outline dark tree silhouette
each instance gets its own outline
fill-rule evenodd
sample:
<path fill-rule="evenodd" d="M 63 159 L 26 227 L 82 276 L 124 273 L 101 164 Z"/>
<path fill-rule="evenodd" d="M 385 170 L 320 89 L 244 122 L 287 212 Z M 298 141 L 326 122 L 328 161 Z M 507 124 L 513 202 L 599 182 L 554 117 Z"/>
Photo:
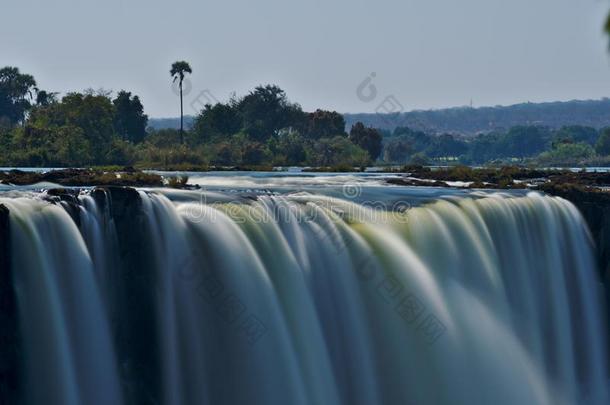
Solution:
<path fill-rule="evenodd" d="M 15 67 L 5 67 L 0 70 L 0 118 L 5 117 L 13 124 L 24 121 L 26 116 L 27 111 L 31 108 L 31 102 L 27 99 L 32 99 L 32 91 L 36 88 L 36 83 L 32 75 L 20 73 L 19 69 Z"/>
<path fill-rule="evenodd" d="M 349 135 L 349 140 L 356 145 L 367 151 L 372 161 L 375 161 L 380 155 L 382 147 L 382 136 L 377 129 L 365 127 L 361 122 L 357 122 L 352 128 Z"/>
<path fill-rule="evenodd" d="M 171 67 L 170 73 L 173 78 L 174 83 L 177 79 L 179 81 L 180 97 L 181 122 L 180 127 L 180 138 L 181 143 L 184 143 L 184 130 L 183 119 L 184 115 L 183 110 L 183 83 L 186 73 L 192 74 L 192 70 L 190 66 L 187 62 L 183 61 L 178 61 L 173 63 Z"/>
<path fill-rule="evenodd" d="M 57 102 L 57 92 L 50 92 L 36 88 L 35 87 L 36 95 L 36 105 L 38 106 L 45 107 Z"/>
<path fill-rule="evenodd" d="M 330 137 L 338 135 L 345 135 L 345 121 L 342 115 L 335 111 L 327 111 L 318 109 L 315 112 L 307 114 L 307 120 L 305 130 L 303 131 L 305 136 L 311 139 L 319 139 L 325 137 Z"/>
<path fill-rule="evenodd" d="M 120 91 L 117 96 L 113 101 L 115 108 L 114 126 L 117 133 L 122 139 L 137 143 L 141 142 L 146 137 L 146 128 L 148 120 L 148 116 L 144 112 L 143 106 L 138 96 L 132 96 L 131 92 Z"/>
<path fill-rule="evenodd" d="M 272 136 L 278 134 L 279 130 L 292 126 L 303 120 L 304 115 L 300 106 L 292 103 L 288 100 L 284 91 L 276 85 L 267 85 L 265 86 L 259 86 L 239 101 L 236 106 L 242 118 L 243 130 L 254 140 L 263 142 L 267 140 Z"/>

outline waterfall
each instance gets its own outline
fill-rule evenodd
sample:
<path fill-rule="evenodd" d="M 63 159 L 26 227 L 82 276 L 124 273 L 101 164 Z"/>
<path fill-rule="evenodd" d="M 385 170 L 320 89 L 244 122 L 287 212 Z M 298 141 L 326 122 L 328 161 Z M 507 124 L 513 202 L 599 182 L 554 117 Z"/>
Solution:
<path fill-rule="evenodd" d="M 0 242 L 8 245 L 8 263 L 2 271 L 10 273 L 17 318 L 16 397 L 24 404 L 208 404 L 323 405 L 426 404 L 607 404 L 609 400 L 607 315 L 589 233 L 576 207 L 564 200 L 535 193 L 519 196 L 488 194 L 444 198 L 405 210 L 388 209 L 311 193 L 246 196 L 207 192 L 109 188 L 81 192 L 77 196 L 16 195 L 0 197 L 0 204 L 9 211 L 9 226 Z"/>

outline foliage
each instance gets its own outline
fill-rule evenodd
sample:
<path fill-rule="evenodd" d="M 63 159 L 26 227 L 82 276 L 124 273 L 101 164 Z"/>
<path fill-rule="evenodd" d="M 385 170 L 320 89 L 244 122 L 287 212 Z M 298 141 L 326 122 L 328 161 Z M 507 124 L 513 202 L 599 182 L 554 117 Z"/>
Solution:
<path fill-rule="evenodd" d="M 414 151 L 412 144 L 408 141 L 403 138 L 394 138 L 387 142 L 384 147 L 383 160 L 388 163 L 405 163 L 413 153 Z"/>
<path fill-rule="evenodd" d="M 375 161 L 381 153 L 382 147 L 382 136 L 376 129 L 365 127 L 363 123 L 357 122 L 352 128 L 349 135 L 349 140 L 356 145 L 367 151 L 371 161 Z"/>
<path fill-rule="evenodd" d="M 252 139 L 263 142 L 267 141 L 272 136 L 278 134 L 279 130 L 289 127 L 300 122 L 303 118 L 303 113 L 300 106 L 289 102 L 284 91 L 275 85 L 257 86 L 253 92 L 251 92 L 236 103 L 236 107 L 241 117 L 244 132 L 249 135 Z"/>
<path fill-rule="evenodd" d="M 191 74 L 192 70 L 190 66 L 187 62 L 183 61 L 178 61 L 173 63 L 170 70 L 170 74 L 174 82 L 179 81 L 180 101 L 180 143 L 184 142 L 183 134 L 184 132 L 184 123 L 183 100 L 183 83 L 186 73 Z"/>
<path fill-rule="evenodd" d="M 147 168 L 171 169 L 182 165 L 193 166 L 205 166 L 209 163 L 206 158 L 205 150 L 201 148 L 193 148 L 186 145 L 177 143 L 168 147 L 157 147 L 146 142 L 137 146 L 135 150 L 135 159 L 137 166 Z"/>
<path fill-rule="evenodd" d="M 391 133 L 384 137 L 385 140 L 383 148 L 383 155 L 385 163 L 403 163 L 407 161 L 412 154 L 425 151 L 433 142 L 433 137 L 421 131 L 416 131 L 406 127 L 398 127 Z"/>
<path fill-rule="evenodd" d="M 409 162 L 409 164 L 414 165 L 424 166 L 429 164 L 429 160 L 428 156 L 424 153 L 420 152 L 417 153 L 411 156 L 411 158 Z"/>
<path fill-rule="evenodd" d="M 45 107 L 38 107 L 33 110 L 26 126 L 26 131 L 34 131 L 45 128 L 50 129 L 65 126 L 72 126 L 80 129 L 83 135 L 91 145 L 91 157 L 94 163 L 99 164 L 106 163 L 106 155 L 110 149 L 113 140 L 115 136 L 114 127 L 114 106 L 107 96 L 102 95 L 75 93 L 69 93 L 58 103 L 51 104 Z"/>
<path fill-rule="evenodd" d="M 267 146 L 271 154 L 274 156 L 273 163 L 278 166 L 301 166 L 306 164 L 307 158 L 307 152 L 310 147 L 311 149 L 311 142 L 303 137 L 297 131 L 285 131 L 272 138 L 267 142 Z"/>
<path fill-rule="evenodd" d="M 120 139 L 114 139 L 106 155 L 105 161 L 117 165 L 131 165 L 135 163 L 135 154 L 136 148 L 131 142 Z"/>
<path fill-rule="evenodd" d="M 151 130 L 145 140 L 145 144 L 160 148 L 167 148 L 171 147 L 180 143 L 180 131 L 176 129 L 163 129 L 159 130 Z"/>
<path fill-rule="evenodd" d="M 336 166 L 342 164 L 358 167 L 363 166 L 367 166 L 370 162 L 370 157 L 367 151 L 352 143 L 345 136 L 338 136 L 331 138 L 323 138 L 316 142 L 308 152 L 308 156 L 307 161 L 309 165 L 316 166 Z"/>
<path fill-rule="evenodd" d="M 214 105 L 207 104 L 199 115 L 195 118 L 193 130 L 199 143 L 206 142 L 210 140 L 225 136 L 229 136 L 238 132 L 242 129 L 242 121 L 241 116 L 234 102 L 227 103 L 229 104 L 218 103 Z"/>
<path fill-rule="evenodd" d="M 448 157 L 458 157 L 464 154 L 469 150 L 466 142 L 456 139 L 453 135 L 447 134 L 446 134 L 433 138 L 431 144 L 424 150 L 429 157 L 435 158 Z"/>
<path fill-rule="evenodd" d="M 568 164 L 573 165 L 579 165 L 591 158 L 595 156 L 595 151 L 592 146 L 587 143 L 582 142 L 580 143 L 561 143 L 556 145 L 552 150 L 544 152 L 537 158 L 538 163 L 542 165 L 564 165 Z"/>
<path fill-rule="evenodd" d="M 610 127 L 608 128 L 603 129 L 596 143 L 595 148 L 598 154 L 601 155 L 610 155 Z"/>
<path fill-rule="evenodd" d="M 17 67 L 5 67 L 0 70 L 0 118 L 4 118 L 11 124 L 16 124 L 24 120 L 27 112 L 31 107 L 32 92 L 36 86 L 36 82 L 31 75 L 21 73 Z"/>
<path fill-rule="evenodd" d="M 509 130 L 505 137 L 505 149 L 509 156 L 520 158 L 534 156 L 544 151 L 550 142 L 551 138 L 551 133 L 547 128 L 536 126 L 516 126 Z"/>
<path fill-rule="evenodd" d="M 473 139 L 468 145 L 469 146 L 469 150 L 466 155 L 466 162 L 475 164 L 488 162 L 503 157 L 508 157 L 504 146 L 505 144 L 504 138 L 505 134 L 495 132 L 487 134 L 482 134 Z"/>
<path fill-rule="evenodd" d="M 345 121 L 342 115 L 335 111 L 328 111 L 319 109 L 314 112 L 307 114 L 304 128 L 302 130 L 305 136 L 308 138 L 316 140 L 322 138 L 345 134 Z"/>
<path fill-rule="evenodd" d="M 66 166 L 81 166 L 91 161 L 91 147 L 80 128 L 70 125 L 46 127 L 38 127 L 29 125 L 24 129 L 20 128 L 13 130 L 11 138 L 6 140 L 11 151 L 6 158 L 13 166 L 47 166 L 51 167 Z"/>
<path fill-rule="evenodd" d="M 424 131 L 431 134 L 451 133 L 469 136 L 474 136 L 478 134 L 498 131 L 503 132 L 512 127 L 529 123 L 556 129 L 577 123 L 590 126 L 598 129 L 610 125 L 610 99 L 606 98 L 599 100 L 537 103 L 525 103 L 508 106 L 482 107 L 478 108 L 462 107 L 424 111 L 416 111 L 404 112 L 391 117 L 381 114 L 374 113 L 364 114 L 344 114 L 348 127 L 359 121 L 368 126 L 393 131 L 398 127 L 408 127 L 416 131 Z"/>
<path fill-rule="evenodd" d="M 570 126 L 565 126 L 556 131 L 553 137 L 553 144 L 560 143 L 586 143 L 592 146 L 594 146 L 596 142 L 599 135 L 598 131 L 594 128 L 585 126 L 574 125 Z"/>
<path fill-rule="evenodd" d="M 69 93 L 59 100 L 56 94 L 37 89 L 34 78 L 20 73 L 16 68 L 0 68 L 0 151 L 0 164 L 14 166 L 78 166 L 114 164 L 153 168 L 228 166 L 313 166 L 354 168 L 368 165 L 382 157 L 385 163 L 398 164 L 411 163 L 421 165 L 439 163 L 483 164 L 495 161 L 550 164 L 576 164 L 610 159 L 610 129 L 603 130 L 601 137 L 593 127 L 565 126 L 556 130 L 538 125 L 513 126 L 506 130 L 487 131 L 470 138 L 447 132 L 426 131 L 403 126 L 392 130 L 380 130 L 356 121 L 346 135 L 344 117 L 335 111 L 317 110 L 310 113 L 304 112 L 299 105 L 290 101 L 283 90 L 273 85 L 259 86 L 243 97 L 233 97 L 228 102 L 205 106 L 197 117 L 191 130 L 164 129 L 160 130 L 146 129 L 148 117 L 138 96 L 123 90 L 111 99 L 111 92 L 88 90 L 82 93 Z M 191 70 L 186 61 L 172 65 L 171 73 L 174 80 L 182 80 Z M 31 103 L 35 92 L 36 104 Z"/>
<path fill-rule="evenodd" d="M 123 140 L 130 141 L 134 143 L 140 143 L 146 136 L 146 129 L 148 121 L 148 117 L 144 112 L 144 108 L 138 96 L 132 96 L 131 92 L 121 91 L 117 95 L 113 102 L 115 108 L 114 119 L 114 127 L 116 132 Z"/>
<path fill-rule="evenodd" d="M 59 93 L 51 92 L 50 92 L 43 90 L 36 89 L 36 105 L 39 106 L 47 106 L 53 103 L 57 103 L 57 94 Z"/>
<path fill-rule="evenodd" d="M 180 83 L 182 83 L 185 77 L 186 73 L 192 74 L 192 69 L 188 63 L 184 61 L 178 61 L 173 63 L 170 70 L 170 74 L 174 81 L 179 80 Z"/>

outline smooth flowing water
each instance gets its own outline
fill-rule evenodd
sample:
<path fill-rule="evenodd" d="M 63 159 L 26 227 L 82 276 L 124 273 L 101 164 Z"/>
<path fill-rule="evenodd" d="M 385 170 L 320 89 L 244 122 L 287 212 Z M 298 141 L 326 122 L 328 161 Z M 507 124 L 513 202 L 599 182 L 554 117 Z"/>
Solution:
<path fill-rule="evenodd" d="M 9 266 L 15 300 L 18 354 L 13 362 L 18 384 L 11 392 L 0 393 L 21 404 L 266 404 L 341 405 L 408 404 L 605 404 L 609 403 L 608 345 L 605 303 L 588 232 L 579 212 L 567 201 L 534 193 L 513 194 L 451 192 L 447 190 L 382 187 L 369 178 L 312 177 L 304 183 L 237 177 L 199 179 L 206 191 L 146 190 L 92 190 L 60 198 L 29 190 L 0 193 L 0 203 L 8 209 L 9 228 L 0 243 L 8 244 Z"/>

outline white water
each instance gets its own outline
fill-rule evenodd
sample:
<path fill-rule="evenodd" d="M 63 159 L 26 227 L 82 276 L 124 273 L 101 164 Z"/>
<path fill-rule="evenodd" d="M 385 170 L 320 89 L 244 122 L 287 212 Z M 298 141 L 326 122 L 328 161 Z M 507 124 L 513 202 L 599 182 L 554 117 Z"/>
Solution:
<path fill-rule="evenodd" d="M 90 195 L 80 195 L 80 229 L 63 208 L 31 197 L 0 199 L 10 209 L 13 267 L 23 346 L 25 402 L 29 404 L 307 404 L 342 405 L 399 404 L 608 404 L 607 322 L 588 233 L 576 208 L 564 200 L 536 195 L 510 197 L 496 194 L 478 198 L 454 197 L 401 212 L 377 211 L 349 201 L 304 193 L 231 202 L 223 193 L 210 193 L 202 205 L 196 192 L 140 191 L 143 215 L 138 223 L 147 234 L 137 235 L 140 261 L 126 268 L 116 222 L 111 219 L 112 200 L 100 206 Z"/>

